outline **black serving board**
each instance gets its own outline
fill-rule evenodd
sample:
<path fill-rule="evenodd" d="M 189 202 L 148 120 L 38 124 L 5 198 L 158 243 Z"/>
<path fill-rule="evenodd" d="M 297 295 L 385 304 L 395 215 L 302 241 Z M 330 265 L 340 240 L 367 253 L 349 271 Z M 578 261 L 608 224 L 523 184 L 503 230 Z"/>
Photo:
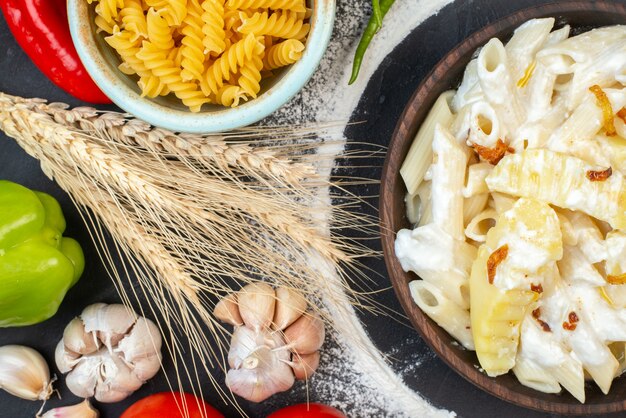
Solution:
<path fill-rule="evenodd" d="M 421 80 L 446 53 L 468 35 L 485 25 L 517 10 L 546 2 L 534 0 L 458 0 L 448 5 L 417 28 L 386 58 L 370 81 L 352 120 L 366 122 L 348 127 L 347 137 L 357 141 L 386 145 L 406 103 Z M 0 344 L 23 344 L 38 349 L 45 356 L 55 373 L 60 376 L 54 365 L 54 349 L 66 324 L 88 304 L 98 302 L 119 303 L 119 298 L 99 259 L 82 220 L 66 194 L 43 174 L 37 161 L 28 156 L 14 141 L 0 133 L 0 178 L 18 182 L 28 187 L 48 192 L 60 200 L 69 225 L 66 234 L 80 240 L 85 251 L 87 267 L 82 279 L 68 294 L 57 315 L 42 324 L 21 328 L 0 329 Z M 407 323 L 401 324 L 383 317 L 364 314 L 362 318 L 372 338 L 384 353 L 393 352 L 393 358 L 411 357 L 420 352 L 423 361 L 406 376 L 406 383 L 436 406 L 457 412 L 458 417 L 492 418 L 535 418 L 549 416 L 507 404 L 479 390 L 464 380 L 436 357 L 429 354 L 430 350 Z M 0 14 L 0 91 L 26 97 L 37 97 L 78 105 L 82 104 L 58 89 L 43 76 L 14 41 Z M 162 371 L 136 393 L 122 402 L 110 405 L 96 404 L 103 418 L 116 418 L 133 402 L 152 393 L 169 390 L 164 376 Z M 252 417 L 264 417 L 280 407 L 306 401 L 305 391 L 299 390 L 290 393 L 280 394 L 259 405 L 241 401 L 243 408 Z M 41 404 L 17 399 L 0 390 L 0 418 L 26 418 L 34 416 Z M 214 392 L 206 390 L 207 400 L 229 417 L 238 416 L 232 407 L 224 404 Z M 62 383 L 57 385 L 63 397 L 49 402 L 49 407 L 79 402 Z M 383 276 L 377 280 L 381 289 L 390 287 L 382 260 L 369 260 L 368 265 Z M 396 311 L 402 311 L 391 289 L 379 294 L 380 301 Z M 377 195 L 378 186 L 362 186 L 359 191 L 362 195 Z M 315 401 L 331 401 L 312 391 L 309 396 Z M 379 178 L 380 170 L 371 170 L 366 174 L 371 178 Z M 223 381 L 223 375 L 217 369 L 214 374 L 219 381 Z M 342 0 L 338 0 L 339 11 L 347 5 Z M 360 0 L 361 7 L 367 7 L 368 0 Z M 399 3 L 418 0 L 398 0 Z M 382 165 L 378 158 L 373 164 Z"/>

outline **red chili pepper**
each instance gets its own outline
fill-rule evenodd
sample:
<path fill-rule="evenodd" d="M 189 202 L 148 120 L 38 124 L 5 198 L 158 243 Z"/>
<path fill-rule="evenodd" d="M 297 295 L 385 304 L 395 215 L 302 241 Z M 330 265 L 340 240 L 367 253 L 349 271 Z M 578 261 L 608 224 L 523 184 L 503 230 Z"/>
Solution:
<path fill-rule="evenodd" d="M 86 102 L 103 104 L 112 102 L 108 97 L 104 95 L 93 81 L 82 64 L 72 41 L 67 20 L 66 0 L 0 0 L 0 6 L 10 29 L 20 46 L 43 73 L 55 84 L 73 96 Z"/>

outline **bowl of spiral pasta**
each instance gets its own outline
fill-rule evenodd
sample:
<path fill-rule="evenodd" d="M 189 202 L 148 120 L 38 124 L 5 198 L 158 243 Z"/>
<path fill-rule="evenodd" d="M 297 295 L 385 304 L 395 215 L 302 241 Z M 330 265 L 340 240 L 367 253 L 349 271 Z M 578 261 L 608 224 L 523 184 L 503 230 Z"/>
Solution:
<path fill-rule="evenodd" d="M 626 5 L 618 3 L 573 1 L 548 4 L 519 12 L 477 31 L 444 57 L 417 89 L 400 118 L 390 143 L 382 177 L 380 217 L 385 261 L 396 295 L 415 328 L 444 361 L 470 382 L 501 399 L 544 412 L 571 414 L 609 413 L 626 410 L 626 380 L 621 376 L 626 368 L 626 36 Z"/>
<path fill-rule="evenodd" d="M 298 93 L 315 71 L 325 51 L 332 31 L 335 9 L 335 0 L 68 0 L 68 17 L 73 40 L 79 55 L 90 75 L 105 94 L 122 109 L 154 125 L 174 131 L 198 133 L 220 132 L 249 125 L 269 115 Z"/>

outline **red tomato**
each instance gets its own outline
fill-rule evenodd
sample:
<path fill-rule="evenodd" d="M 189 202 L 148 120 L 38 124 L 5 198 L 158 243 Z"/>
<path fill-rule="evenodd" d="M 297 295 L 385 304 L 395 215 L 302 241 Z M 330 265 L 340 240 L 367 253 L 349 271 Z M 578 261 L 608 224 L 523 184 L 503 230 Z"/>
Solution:
<path fill-rule="evenodd" d="M 164 392 L 149 396 L 138 401 L 125 411 L 120 418 L 217 418 L 224 418 L 224 416 L 215 409 L 193 395 L 185 393 L 184 394 L 168 392 Z M 186 417 L 181 411 L 183 403 L 182 402 L 183 396 L 186 402 L 189 415 Z"/>
<path fill-rule="evenodd" d="M 347 418 L 344 414 L 337 409 L 329 406 L 313 403 L 308 404 L 304 403 L 287 407 L 279 410 L 269 415 L 267 418 Z"/>

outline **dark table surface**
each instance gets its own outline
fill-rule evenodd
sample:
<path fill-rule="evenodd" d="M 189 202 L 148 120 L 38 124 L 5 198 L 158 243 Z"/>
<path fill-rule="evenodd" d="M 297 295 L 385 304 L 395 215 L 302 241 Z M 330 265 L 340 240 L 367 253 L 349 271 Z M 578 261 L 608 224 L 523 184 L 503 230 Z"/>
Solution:
<path fill-rule="evenodd" d="M 367 122 L 350 128 L 346 134 L 350 139 L 382 144 L 387 143 L 406 102 L 421 80 L 443 55 L 468 35 L 486 24 L 517 10 L 546 2 L 534 0 L 457 0 L 416 28 L 383 62 L 371 80 L 353 117 Z M 13 329 L 0 329 L 0 344 L 23 344 L 38 349 L 53 366 L 54 349 L 66 324 L 88 304 L 98 302 L 118 303 L 119 298 L 96 254 L 86 229 L 68 197 L 59 187 L 44 176 L 35 160 L 31 158 L 10 139 L 0 133 L 0 178 L 7 179 L 50 193 L 61 201 L 69 225 L 66 235 L 77 238 L 83 244 L 88 262 L 84 277 L 68 294 L 58 314 L 48 321 L 35 326 Z M 390 321 L 383 317 L 362 315 L 371 336 L 381 350 L 398 358 L 420 355 L 421 363 L 404 376 L 407 384 L 435 405 L 455 412 L 461 417 L 489 418 L 494 417 L 541 417 L 546 415 L 520 408 L 501 401 L 479 390 L 459 376 L 434 355 L 413 329 L 406 325 Z M 15 43 L 2 17 L 0 17 L 0 91 L 26 97 L 40 97 L 76 105 L 80 104 L 50 83 L 37 69 Z M 104 418 L 115 418 L 133 402 L 151 393 L 169 389 L 162 372 L 130 397 L 121 403 L 110 405 L 97 405 Z M 279 395 L 260 405 L 241 403 L 251 417 L 264 417 L 273 410 L 292 403 L 306 401 L 306 391 L 297 390 L 291 393 Z M 24 418 L 34 416 L 40 405 L 18 399 L 0 390 L 0 418 Z M 230 416 L 236 416 L 233 409 L 225 405 L 211 391 L 207 391 L 207 400 Z M 53 400 L 48 405 L 57 406 L 78 400 L 60 383 L 63 401 Z M 396 310 L 401 308 L 390 290 L 379 295 L 382 302 Z M 382 260 L 373 261 L 369 264 L 384 277 L 379 284 L 381 288 L 389 286 Z M 377 195 L 377 186 L 362 187 L 361 194 Z M 311 392 L 311 399 L 318 400 L 323 395 Z M 375 171 L 369 174 L 375 178 L 381 173 Z M 402 361 L 391 364 L 400 369 Z M 339 13 L 343 2 L 338 0 Z"/>

